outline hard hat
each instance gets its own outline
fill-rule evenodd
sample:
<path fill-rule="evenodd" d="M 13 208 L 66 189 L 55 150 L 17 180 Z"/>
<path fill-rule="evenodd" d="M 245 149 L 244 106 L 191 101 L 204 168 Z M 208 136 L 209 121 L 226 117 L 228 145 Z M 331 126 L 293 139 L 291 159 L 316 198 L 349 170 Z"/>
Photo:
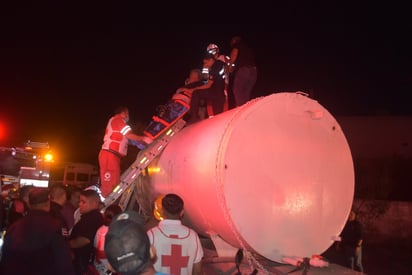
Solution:
<path fill-rule="evenodd" d="M 210 53 L 215 54 L 219 52 L 219 47 L 215 44 L 209 44 L 207 47 L 207 52 Z"/>

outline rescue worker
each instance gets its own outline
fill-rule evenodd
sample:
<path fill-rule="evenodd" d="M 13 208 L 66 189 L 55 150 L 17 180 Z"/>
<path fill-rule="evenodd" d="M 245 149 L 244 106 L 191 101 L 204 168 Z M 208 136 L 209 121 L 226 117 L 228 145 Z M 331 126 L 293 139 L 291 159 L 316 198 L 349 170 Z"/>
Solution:
<path fill-rule="evenodd" d="M 201 100 L 203 100 L 206 102 L 210 101 L 213 109 L 213 114 L 216 115 L 224 111 L 224 106 L 226 98 L 224 91 L 225 87 L 224 76 L 224 69 L 225 63 L 219 60 L 216 60 L 213 54 L 207 53 L 203 59 L 203 67 L 209 68 L 209 76 L 208 80 L 205 84 L 198 86 L 194 88 L 183 88 L 182 90 L 184 93 L 191 94 L 190 108 L 188 113 L 190 117 L 187 124 L 191 124 L 200 121 L 201 119 L 198 113 L 199 108 Z"/>
<path fill-rule="evenodd" d="M 230 70 L 229 72 L 230 57 L 220 53 L 220 51 L 219 47 L 215 44 L 212 43 L 207 46 L 207 52 L 211 54 L 215 57 L 216 60 L 220 60 L 221 61 L 225 64 L 224 69 L 224 73 L 223 77 L 225 82 L 224 95 L 225 93 L 225 103 L 224 110 L 228 110 L 228 98 L 229 80 Z"/>
<path fill-rule="evenodd" d="M 149 144 L 153 141 L 149 138 L 144 136 L 140 136 L 133 133 L 131 128 L 127 123 L 129 120 L 129 109 L 123 106 L 116 109 L 114 115 L 108 121 L 104 137 L 104 142 L 98 156 L 99 161 L 101 189 L 101 195 L 105 198 L 111 193 L 114 188 L 120 181 L 120 176 L 121 172 L 120 163 L 121 158 L 127 156 L 128 142 L 130 140 Z"/>

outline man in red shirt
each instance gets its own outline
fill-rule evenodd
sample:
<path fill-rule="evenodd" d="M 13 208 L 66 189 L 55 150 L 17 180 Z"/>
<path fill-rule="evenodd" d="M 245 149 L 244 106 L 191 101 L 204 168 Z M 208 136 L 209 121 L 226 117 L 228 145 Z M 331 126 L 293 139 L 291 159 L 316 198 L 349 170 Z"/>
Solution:
<path fill-rule="evenodd" d="M 120 181 L 120 159 L 127 155 L 128 141 L 131 140 L 149 144 L 153 141 L 149 138 L 144 136 L 140 136 L 133 133 L 131 128 L 127 123 L 129 119 L 129 112 L 127 107 L 120 107 L 115 111 L 115 115 L 109 119 L 104 136 L 104 142 L 99 153 L 99 159 L 101 190 L 102 197 L 106 197 L 111 193 L 114 188 Z"/>

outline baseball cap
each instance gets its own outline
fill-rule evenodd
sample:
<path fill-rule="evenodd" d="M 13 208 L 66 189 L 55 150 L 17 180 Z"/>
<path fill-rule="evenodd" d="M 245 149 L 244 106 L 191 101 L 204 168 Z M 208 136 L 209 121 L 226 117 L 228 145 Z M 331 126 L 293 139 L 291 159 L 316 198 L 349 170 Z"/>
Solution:
<path fill-rule="evenodd" d="M 150 242 L 143 224 L 144 224 L 142 218 L 134 211 L 126 211 L 115 216 L 110 225 L 107 233 L 105 237 L 105 243 L 104 250 L 107 258 L 110 264 L 116 272 L 120 272 L 122 275 L 139 274 L 144 270 L 150 261 Z"/>

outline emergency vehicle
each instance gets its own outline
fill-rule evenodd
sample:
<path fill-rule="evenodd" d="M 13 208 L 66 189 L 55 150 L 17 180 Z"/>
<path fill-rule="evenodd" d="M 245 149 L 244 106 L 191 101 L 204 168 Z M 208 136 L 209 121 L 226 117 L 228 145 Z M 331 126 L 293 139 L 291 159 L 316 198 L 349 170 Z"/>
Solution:
<path fill-rule="evenodd" d="M 48 143 L 46 142 L 35 142 L 28 140 L 24 145 L 24 147 L 0 147 L 1 154 L 0 163 L 0 173 L 3 179 L 8 179 L 13 178 L 13 181 L 2 180 L 2 184 L 17 183 L 21 187 L 25 185 L 31 185 L 41 187 L 48 187 L 50 179 L 50 171 L 54 161 L 52 152 Z"/>

